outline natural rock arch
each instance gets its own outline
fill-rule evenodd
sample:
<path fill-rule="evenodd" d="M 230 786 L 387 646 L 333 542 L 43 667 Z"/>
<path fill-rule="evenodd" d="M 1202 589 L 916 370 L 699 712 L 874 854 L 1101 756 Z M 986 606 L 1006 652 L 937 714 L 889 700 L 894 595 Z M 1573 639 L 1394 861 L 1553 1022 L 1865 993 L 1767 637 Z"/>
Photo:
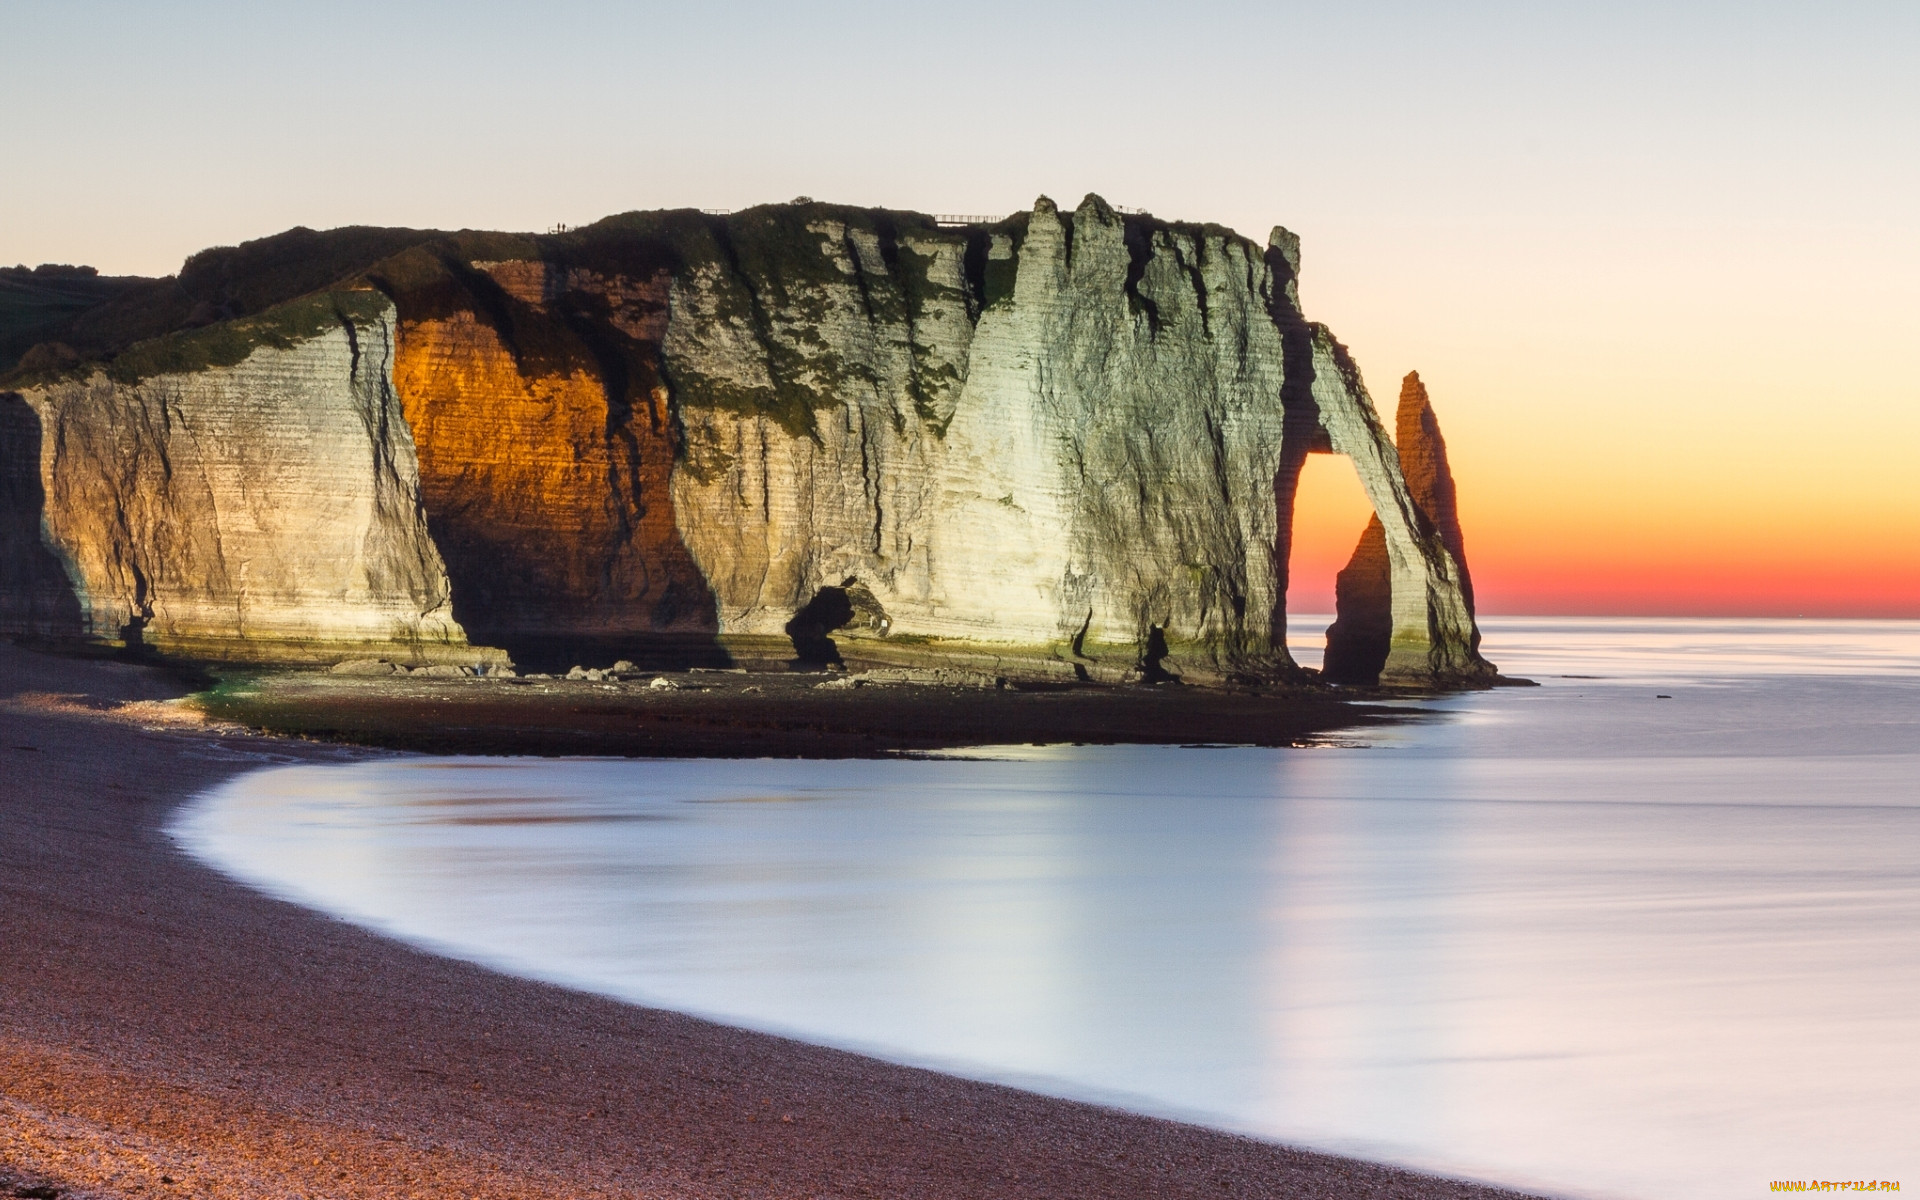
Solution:
<path fill-rule="evenodd" d="M 1496 669 L 1480 656 L 1471 580 L 1467 569 L 1453 480 L 1438 422 L 1424 385 L 1415 371 L 1404 378 L 1396 416 L 1396 445 L 1390 448 L 1395 468 L 1385 488 L 1369 487 L 1375 510 L 1349 562 L 1336 579 L 1336 621 L 1328 630 L 1323 674 L 1332 682 L 1351 684 L 1411 682 L 1466 683 L 1493 679 Z M 1374 467 L 1384 458 L 1376 437 Z M 1355 459 L 1365 483 L 1368 468 Z M 1380 492 L 1389 494 L 1391 503 L 1381 504 Z M 1419 628 L 1423 608 L 1427 627 Z"/>

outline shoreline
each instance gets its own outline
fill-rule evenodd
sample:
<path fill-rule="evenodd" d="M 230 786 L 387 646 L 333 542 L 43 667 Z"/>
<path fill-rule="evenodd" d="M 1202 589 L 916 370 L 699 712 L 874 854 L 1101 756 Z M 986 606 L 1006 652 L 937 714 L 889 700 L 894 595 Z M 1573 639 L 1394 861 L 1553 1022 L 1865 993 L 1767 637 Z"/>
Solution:
<path fill-rule="evenodd" d="M 86 1197 L 720 1196 L 815 1197 L 1512 1197 L 1520 1194 L 968 1080 L 567 990 L 430 954 L 246 888 L 185 856 L 163 827 L 191 795 L 239 772 L 274 763 L 344 761 L 381 753 L 203 725 L 166 702 L 184 689 L 153 668 L 54 657 L 0 644 L 0 752 L 8 761 L 0 796 L 0 1180 L 17 1194 Z"/>

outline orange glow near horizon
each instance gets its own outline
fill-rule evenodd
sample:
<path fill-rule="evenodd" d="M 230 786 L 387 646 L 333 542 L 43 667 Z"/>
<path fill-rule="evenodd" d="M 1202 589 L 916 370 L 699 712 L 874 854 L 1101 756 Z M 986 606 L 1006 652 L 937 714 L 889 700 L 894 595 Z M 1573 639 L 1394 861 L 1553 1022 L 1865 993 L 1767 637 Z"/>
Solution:
<path fill-rule="evenodd" d="M 1730 220 L 1660 225 L 1609 220 L 1575 231 L 1544 220 L 1499 231 L 1400 226 L 1320 243 L 1302 278 L 1305 307 L 1349 345 L 1387 422 L 1404 373 L 1419 369 L 1446 438 L 1479 611 L 1487 614 L 1920 618 L 1920 386 L 1908 352 L 1920 303 L 1920 244 L 1893 227 L 1864 221 L 1803 232 Z"/>
<path fill-rule="evenodd" d="M 1711 442 L 1699 434 L 1665 445 L 1624 445 L 1624 439 L 1547 434 L 1445 391 L 1425 374 L 1449 445 L 1478 610 L 1485 615 L 1569 615 L 1920 618 L 1920 481 L 1899 462 L 1904 442 L 1896 436 L 1882 443 L 1813 444 L 1796 457 L 1762 444 L 1765 430 L 1720 437 L 1721 457 L 1703 463 L 1687 461 L 1687 452 Z M 1351 463 L 1341 456 L 1313 455 L 1303 471 L 1297 500 L 1289 612 L 1331 613 L 1334 575 L 1347 561 L 1370 512 Z M 1526 453 L 1531 444 L 1555 444 L 1552 456 Z M 1564 416 L 1549 413 L 1538 425 L 1571 424 Z"/>
<path fill-rule="evenodd" d="M 1336 574 L 1347 564 L 1373 512 L 1352 462 L 1344 456 L 1329 454 L 1308 455 L 1296 494 L 1287 606 L 1289 614 L 1329 614 L 1334 612 L 1334 586 Z"/>
<path fill-rule="evenodd" d="M 1591 407 L 1497 404 L 1435 389 L 1435 403 L 1448 439 L 1479 610 L 1487 614 L 1920 618 L 1920 478 L 1909 462 L 1920 424 L 1888 393 L 1849 421 L 1846 406 L 1805 401 L 1789 383 L 1738 406 L 1656 410 L 1648 401 L 1671 401 L 1674 390 Z M 1894 416 L 1875 428 L 1872 407 Z M 1809 380 L 1804 395 L 1820 394 Z"/>
<path fill-rule="evenodd" d="M 1469 534 L 1467 545 L 1481 612 L 1489 614 L 1822 617 L 1920 617 L 1920 564 L 1914 549 L 1920 533 L 1902 545 L 1842 532 L 1770 538 L 1735 527 L 1682 529 L 1632 526 L 1593 530 L 1590 541 L 1573 536 L 1556 540 L 1522 520 L 1501 521 L 1491 512 L 1477 541 Z"/>

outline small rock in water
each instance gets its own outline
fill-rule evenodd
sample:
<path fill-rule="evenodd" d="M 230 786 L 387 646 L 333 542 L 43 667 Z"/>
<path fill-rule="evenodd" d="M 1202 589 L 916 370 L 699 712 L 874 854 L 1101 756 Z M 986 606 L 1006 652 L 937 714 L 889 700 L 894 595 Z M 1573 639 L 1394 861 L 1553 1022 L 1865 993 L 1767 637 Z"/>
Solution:
<path fill-rule="evenodd" d="M 635 664 L 629 660 L 623 660 L 616 661 L 608 670 L 612 673 L 625 674 L 636 672 L 637 668 Z"/>
<path fill-rule="evenodd" d="M 648 686 L 651 690 L 680 690 L 681 685 L 663 676 L 658 676 L 651 680 Z"/>
<path fill-rule="evenodd" d="M 575 665 L 566 673 L 565 678 L 569 680 L 577 681 L 589 679 L 590 675 L 587 669 L 579 665 Z"/>

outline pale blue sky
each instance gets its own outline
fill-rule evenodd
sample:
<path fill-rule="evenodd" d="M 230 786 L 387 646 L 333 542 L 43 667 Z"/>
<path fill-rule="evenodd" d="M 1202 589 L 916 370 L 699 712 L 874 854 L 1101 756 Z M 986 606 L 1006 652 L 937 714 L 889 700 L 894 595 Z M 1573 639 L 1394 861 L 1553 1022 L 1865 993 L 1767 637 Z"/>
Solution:
<path fill-rule="evenodd" d="M 1167 215 L 1223 220 L 1259 237 L 1277 220 L 1313 234 L 1343 224 L 1529 227 L 1909 222 L 1920 177 L 1920 5 L 1904 2 L 1615 4 L 958 3 L 510 4 L 6 3 L 0 9 L 0 152 L 11 184 L 0 195 L 0 260 L 83 259 L 110 269 L 164 271 L 194 248 L 291 226 L 366 222 L 530 228 L 656 205 L 736 206 L 795 195 L 963 212 L 1013 210 L 1045 190 L 1067 204 L 1089 190 Z"/>

